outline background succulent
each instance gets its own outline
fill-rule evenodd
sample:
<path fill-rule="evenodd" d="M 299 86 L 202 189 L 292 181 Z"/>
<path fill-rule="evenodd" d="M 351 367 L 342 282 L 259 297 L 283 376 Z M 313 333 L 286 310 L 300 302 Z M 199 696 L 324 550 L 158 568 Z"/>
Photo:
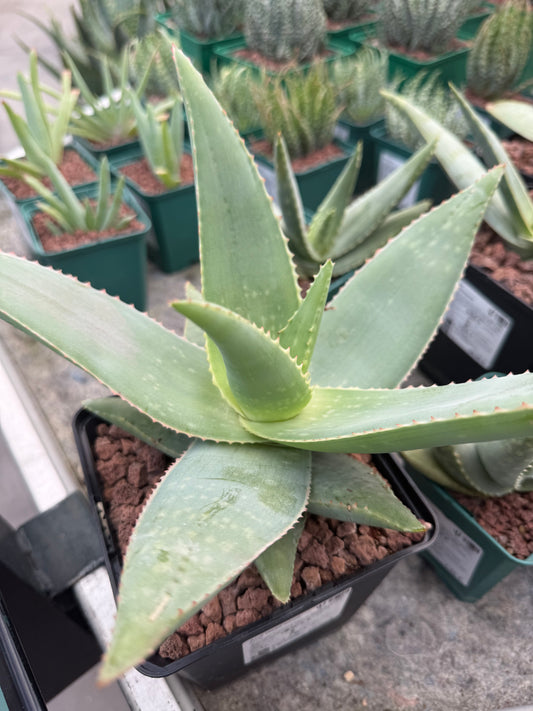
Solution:
<path fill-rule="evenodd" d="M 343 115 L 355 124 L 364 124 L 382 118 L 385 112 L 385 100 L 379 91 L 388 85 L 388 53 L 368 47 L 363 47 L 353 56 L 340 59 L 331 65 L 331 80 L 336 90 L 337 100 L 343 111 Z"/>
<path fill-rule="evenodd" d="M 356 21 L 362 18 L 372 9 L 375 4 L 375 0 L 323 0 L 324 7 L 327 17 L 333 21 L 337 22 L 352 21 Z"/>
<path fill-rule="evenodd" d="M 293 61 L 306 62 L 316 56 L 323 47 L 326 37 L 326 17 L 321 0 L 255 0 L 246 3 L 245 12 L 244 34 L 247 46 L 270 59 L 285 62 Z"/>
<path fill-rule="evenodd" d="M 136 38 L 129 44 L 130 60 L 130 72 L 132 76 L 132 81 L 135 86 L 142 85 L 143 93 L 146 97 L 166 97 L 177 94 L 179 91 L 173 58 L 172 49 L 173 43 L 165 31 L 156 30 L 142 37 Z M 150 68 L 146 77 L 147 68 Z"/>
<path fill-rule="evenodd" d="M 528 0 L 508 0 L 505 4 L 498 6 L 492 15 L 484 22 L 475 38 L 467 60 L 467 86 L 470 92 L 476 96 L 489 100 L 497 99 L 506 92 L 515 88 L 526 64 L 532 46 L 533 36 L 533 11 Z"/>
<path fill-rule="evenodd" d="M 190 34 L 204 38 L 213 39 L 232 34 L 243 21 L 243 0 L 174 0 L 170 10 L 172 18 L 179 28 Z"/>
<path fill-rule="evenodd" d="M 221 105 L 226 111 L 236 127 L 241 133 L 257 128 L 262 124 L 254 96 L 254 88 L 258 83 L 257 74 L 251 68 L 232 63 L 218 67 L 214 67 L 211 73 L 211 89 Z"/>

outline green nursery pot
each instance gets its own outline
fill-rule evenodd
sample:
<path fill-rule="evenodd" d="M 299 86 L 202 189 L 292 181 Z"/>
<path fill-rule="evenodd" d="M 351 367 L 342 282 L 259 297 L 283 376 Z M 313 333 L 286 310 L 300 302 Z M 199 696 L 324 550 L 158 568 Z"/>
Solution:
<path fill-rule="evenodd" d="M 476 522 L 473 516 L 456 501 L 445 489 L 408 467 L 409 472 L 417 485 L 432 504 L 439 526 L 439 535 L 431 549 L 422 553 L 443 581 L 460 600 L 467 602 L 475 602 L 517 567 L 533 565 L 533 554 L 524 560 L 515 557 L 509 553 L 488 533 Z"/>
<path fill-rule="evenodd" d="M 329 39 L 345 41 L 350 41 L 350 35 L 355 32 L 368 31 L 372 31 L 376 29 L 377 25 L 377 20 L 373 19 L 368 19 L 352 24 L 348 24 L 344 27 L 337 29 L 328 29 L 327 34 Z"/>
<path fill-rule="evenodd" d="M 39 210 L 39 200 L 35 199 L 20 206 L 21 217 L 25 225 L 33 257 L 42 264 L 75 276 L 82 282 L 90 282 L 95 289 L 102 289 L 141 310 L 146 309 L 146 239 L 151 227 L 150 220 L 130 192 L 125 190 L 123 201 L 136 213 L 136 219 L 142 223 L 142 229 L 130 233 L 56 252 L 45 252 L 32 223 L 32 218 Z M 75 189 L 78 197 L 96 197 L 98 188 L 94 185 Z"/>
<path fill-rule="evenodd" d="M 149 216 L 152 223 L 152 232 L 148 240 L 148 256 L 163 272 L 172 273 L 199 261 L 198 222 L 194 183 L 184 186 L 179 186 L 160 194 L 150 194 L 143 191 L 138 185 L 128 178 L 125 178 L 129 187 Z M 121 168 L 140 159 L 143 155 L 141 149 L 138 147 L 111 161 L 111 168 L 115 175 L 119 177 Z"/>
<path fill-rule="evenodd" d="M 481 2 L 477 11 L 472 13 L 461 26 L 459 31 L 460 35 L 463 39 L 473 39 L 476 35 L 484 21 L 491 15 L 495 7 L 493 3 L 489 2 Z"/>
<path fill-rule="evenodd" d="M 432 159 L 422 175 L 412 187 L 399 206 L 406 207 L 420 200 L 428 198 L 432 200 L 435 205 L 450 197 L 455 191 L 454 187 L 436 159 Z M 402 144 L 394 141 L 388 137 L 384 123 L 371 129 L 370 134 L 375 143 L 376 161 L 377 167 L 376 171 L 378 183 L 382 180 L 393 170 L 412 156 L 413 151 Z"/>
<path fill-rule="evenodd" d="M 106 155 L 109 159 L 118 157 L 129 152 L 138 145 L 138 140 L 134 138 L 129 139 L 122 143 L 108 147 L 103 147 L 90 141 L 80 137 L 74 137 L 73 140 L 75 146 L 90 154 L 98 162 Z"/>

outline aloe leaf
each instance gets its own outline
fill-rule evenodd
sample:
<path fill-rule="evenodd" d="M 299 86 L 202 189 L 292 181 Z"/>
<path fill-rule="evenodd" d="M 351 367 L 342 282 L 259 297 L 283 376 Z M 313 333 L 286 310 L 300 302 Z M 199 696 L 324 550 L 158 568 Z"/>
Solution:
<path fill-rule="evenodd" d="M 110 179 L 109 164 L 107 156 L 105 156 L 100 163 L 98 186 L 98 192 L 96 204 L 96 211 L 95 218 L 96 224 L 103 224 L 105 216 L 107 212 L 109 195 L 110 193 Z"/>
<path fill-rule="evenodd" d="M 83 406 L 89 411 L 110 423 L 118 426 L 144 442 L 172 457 L 178 458 L 186 451 L 193 441 L 189 437 L 163 426 L 118 397 L 108 397 L 84 401 Z"/>
<path fill-rule="evenodd" d="M 491 477 L 481 461 L 476 443 L 466 443 L 453 446 L 446 446 L 434 448 L 432 452 L 434 458 L 454 480 L 478 493 L 490 496 L 499 496 L 509 492 L 514 488 L 514 481 L 508 485 Z"/>
<path fill-rule="evenodd" d="M 303 256 L 307 256 L 306 243 L 306 227 L 304 210 L 300 194 L 292 168 L 290 159 L 285 142 L 279 133 L 274 144 L 274 159 L 279 202 L 284 224 L 284 230 L 289 239 L 289 243 L 294 252 Z"/>
<path fill-rule="evenodd" d="M 500 141 L 496 135 L 480 118 L 461 93 L 452 85 L 451 87 L 461 106 L 464 115 L 473 133 L 477 145 L 481 150 L 482 156 L 489 167 L 499 164 L 505 165 L 505 174 L 499 187 L 509 204 L 513 206 L 512 211 L 517 220 L 517 229 L 530 234 L 533 240 L 533 205 L 526 186 Z"/>
<path fill-rule="evenodd" d="M 184 337 L 190 342 L 202 348 L 205 348 L 205 332 L 199 326 L 189 319 L 185 320 Z M 187 282 L 185 288 L 186 298 L 189 300 L 201 302 L 203 301 L 202 294 L 191 282 Z"/>
<path fill-rule="evenodd" d="M 435 155 L 450 178 L 459 189 L 464 189 L 482 176 L 485 171 L 485 167 L 477 157 L 452 133 L 417 107 L 410 103 L 401 96 L 382 90 L 381 92 L 387 100 L 408 116 L 421 134 L 428 142 L 437 139 Z M 501 192 L 497 190 L 486 210 L 485 221 L 503 238 L 521 249 L 530 250 L 529 233 L 521 234 L 517 224 L 517 218 L 512 209 L 506 202 Z"/>
<path fill-rule="evenodd" d="M 297 363 L 302 366 L 303 371 L 307 372 L 316 341 L 327 298 L 333 265 L 329 260 L 322 267 L 310 287 L 304 300 L 285 328 L 280 333 L 280 345 L 284 348 L 289 348 L 292 356 L 296 358 Z"/>
<path fill-rule="evenodd" d="M 308 511 L 323 516 L 356 523 L 400 530 L 419 531 L 425 529 L 414 515 L 394 494 L 391 488 L 374 468 L 353 457 L 347 455 L 315 452 L 312 458 L 312 480 Z"/>
<path fill-rule="evenodd" d="M 105 658 L 100 677 L 102 681 L 110 681 L 143 659 L 171 632 L 183 623 L 266 549 L 287 532 L 303 512 L 308 497 L 310 482 L 310 454 L 275 447 L 218 445 L 213 443 L 196 442 L 165 476 L 142 512 L 128 547 L 121 582 L 116 623 L 111 644 Z"/>
<path fill-rule="evenodd" d="M 472 243 L 488 202 L 502 174 L 502 168 L 492 170 L 474 185 L 443 203 L 411 224 L 392 240 L 356 273 L 337 295 L 324 315 L 310 367 L 312 384 L 326 386 L 396 387 L 415 364 L 432 338 L 451 299 L 468 258 Z"/>
<path fill-rule="evenodd" d="M 247 418 L 263 420 L 282 420 L 293 416 L 303 408 L 310 398 L 310 389 L 302 369 L 293 357 L 266 333 L 237 314 L 219 306 L 205 302 L 175 302 L 171 305 L 179 312 L 202 327 L 218 347 L 224 359 L 228 381 L 235 400 Z"/>
<path fill-rule="evenodd" d="M 302 518 L 281 538 L 264 551 L 254 562 L 264 581 L 274 596 L 283 603 L 288 602 L 294 574 L 294 568 L 297 546 L 305 524 L 305 518 Z"/>
<path fill-rule="evenodd" d="M 362 143 L 359 142 L 354 153 L 348 161 L 340 175 L 320 205 L 309 226 L 307 241 L 311 246 L 310 255 L 317 261 L 323 261 L 330 253 L 334 258 L 339 252 L 339 240 L 342 241 L 342 234 L 339 230 L 341 223 L 345 220 L 350 208 L 347 208 L 353 194 L 362 159 Z M 332 212 L 333 218 L 327 218 Z"/>
<path fill-rule="evenodd" d="M 4 319 L 22 329 L 94 376 L 141 411 L 168 427 L 192 436 L 232 442 L 258 441 L 239 425 L 236 413 L 225 402 L 213 384 L 204 350 L 194 346 L 130 306 L 67 276 L 12 255 L 0 254 L 0 313 Z"/>
<path fill-rule="evenodd" d="M 509 375 L 502 378 L 441 386 L 386 390 L 361 390 L 353 388 L 313 388 L 312 400 L 297 416 L 285 422 L 254 422 L 241 420 L 247 429 L 258 436 L 280 444 L 328 452 L 385 452 L 505 438 L 531 436 L 533 429 L 533 374 Z"/>
<path fill-rule="evenodd" d="M 469 487 L 462 485 L 447 473 L 440 464 L 437 463 L 433 455 L 434 450 L 426 449 L 418 449 L 409 451 L 402 452 L 402 456 L 408 463 L 413 468 L 441 486 L 450 489 L 469 495 L 476 494 L 475 490 Z"/>
<path fill-rule="evenodd" d="M 39 203 L 39 210 L 50 217 L 66 232 L 68 232 L 77 229 L 78 225 L 74 224 L 65 215 L 63 208 L 54 208 L 52 205 L 44 203 Z"/>
<path fill-rule="evenodd" d="M 33 137 L 24 119 L 13 111 L 9 105 L 4 102 L 3 104 L 8 115 L 9 120 L 24 150 L 26 158 L 33 164 L 40 167 L 43 174 L 44 173 L 43 160 L 45 154 L 43 150 Z"/>
<path fill-rule="evenodd" d="M 480 460 L 491 479 L 499 481 L 506 487 L 507 491 L 518 490 L 533 490 L 533 437 L 521 439 L 494 441 L 476 444 Z"/>
<path fill-rule="evenodd" d="M 277 332 L 284 326 L 298 307 L 300 300 L 295 270 L 278 220 L 273 212 L 271 201 L 250 155 L 244 149 L 242 140 L 197 71 L 180 51 L 176 49 L 175 56 L 193 145 L 198 209 L 201 216 L 199 227 L 201 249 L 202 289 L 204 298 L 234 311 L 268 331 Z"/>
<path fill-rule="evenodd" d="M 533 107 L 526 102 L 514 100 L 502 100 L 486 104 L 486 110 L 496 119 L 508 127 L 514 132 L 530 141 L 533 141 Z"/>
<path fill-rule="evenodd" d="M 387 216 L 383 222 L 359 245 L 351 251 L 335 260 L 332 277 L 337 277 L 359 267 L 372 257 L 377 250 L 385 245 L 389 240 L 397 235 L 403 228 L 408 226 L 413 220 L 419 217 L 431 207 L 431 203 L 428 199 L 406 208 L 394 212 Z"/>
<path fill-rule="evenodd" d="M 42 168 L 34 165 L 27 160 L 25 160 L 2 158 L 2 164 L 0 167 L 0 175 L 4 175 L 20 177 L 33 176 L 31 177 L 41 178 L 43 174 Z"/>
<path fill-rule="evenodd" d="M 427 166 L 434 152 L 435 143 L 423 147 L 408 160 L 382 181 L 351 203 L 346 210 L 332 254 L 333 259 L 342 255 L 363 242 L 381 223 L 396 204 L 398 204 Z"/>

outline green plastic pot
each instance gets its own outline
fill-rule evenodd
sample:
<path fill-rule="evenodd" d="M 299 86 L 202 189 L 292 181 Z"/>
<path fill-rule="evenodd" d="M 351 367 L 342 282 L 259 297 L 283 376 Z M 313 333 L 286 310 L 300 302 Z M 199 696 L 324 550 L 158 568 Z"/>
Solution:
<path fill-rule="evenodd" d="M 457 86 L 463 85 L 466 79 L 466 64 L 470 47 L 465 45 L 459 49 L 450 51 L 426 60 L 417 59 L 385 47 L 389 57 L 389 78 L 393 77 L 399 73 L 408 79 L 421 72 L 438 72 L 443 83 L 453 82 Z M 367 43 L 375 43 L 377 39 L 377 31 L 366 30 L 352 33 L 349 38 L 355 47 L 360 47 Z M 459 34 L 458 38 L 466 43 L 468 39 Z"/>
<path fill-rule="evenodd" d="M 420 200 L 430 198 L 435 205 L 450 197 L 455 191 L 453 185 L 436 159 L 432 159 L 420 178 L 416 182 L 400 204 L 399 207 L 406 207 L 415 203 Z M 371 129 L 370 133 L 375 143 L 377 170 L 377 182 L 381 181 L 393 170 L 412 156 L 413 151 L 404 145 L 393 140 L 388 137 L 384 123 Z"/>
<path fill-rule="evenodd" d="M 247 48 L 244 38 L 228 41 L 214 49 L 214 53 L 219 63 L 223 65 L 228 64 L 233 62 L 251 69 L 260 74 L 261 68 L 247 59 L 236 56 L 236 53 Z M 349 56 L 355 52 L 355 47 L 351 42 L 333 39 L 329 39 L 326 44 L 326 49 L 330 54 L 323 59 L 326 63 L 334 61 L 342 57 Z M 284 74 L 292 71 L 300 71 L 309 69 L 312 65 L 312 62 L 298 65 L 295 69 L 289 70 L 284 70 Z M 266 69 L 266 75 L 273 76 L 279 75 L 280 71 Z"/>
<path fill-rule="evenodd" d="M 100 147 L 100 146 L 80 137 L 74 137 L 73 142 L 76 147 L 89 154 L 98 162 L 106 155 L 109 159 L 116 158 L 130 151 L 138 145 L 138 140 L 134 138 L 129 139 L 122 143 L 108 147 Z"/>
<path fill-rule="evenodd" d="M 39 210 L 39 199 L 35 199 L 20 206 L 20 213 L 26 227 L 26 234 L 29 238 L 31 250 L 34 258 L 42 264 L 75 276 L 82 282 L 89 282 L 97 289 L 102 289 L 141 310 L 146 309 L 146 239 L 151 227 L 149 218 L 129 191 L 125 190 L 124 201 L 135 213 L 137 219 L 144 225 L 140 230 L 74 248 L 56 252 L 45 252 L 32 224 L 32 218 Z M 79 197 L 97 197 L 97 185 L 90 185 L 74 190 Z"/>
<path fill-rule="evenodd" d="M 377 22 L 375 19 L 369 19 L 356 23 L 354 23 L 338 29 L 328 29 L 327 35 L 330 40 L 350 41 L 350 35 L 355 32 L 376 30 Z"/>
<path fill-rule="evenodd" d="M 150 218 L 152 225 L 152 232 L 148 240 L 148 257 L 164 272 L 173 273 L 199 261 L 198 224 L 194 183 L 172 189 L 160 194 L 148 194 L 130 179 L 126 178 L 127 184 Z M 119 176 L 123 167 L 138 160 L 143 156 L 141 148 L 137 147 L 115 159 L 111 159 L 110 165 L 115 176 Z"/>
<path fill-rule="evenodd" d="M 346 118 L 341 118 L 338 123 L 335 130 L 335 137 L 354 149 L 359 140 L 363 142 L 363 153 L 361 165 L 354 193 L 359 194 L 365 192 L 376 184 L 377 168 L 377 155 L 375 142 L 371 134 L 371 130 L 383 124 L 383 119 L 371 121 L 361 124 L 357 124 Z"/>
<path fill-rule="evenodd" d="M 489 2 L 484 2 L 480 4 L 479 9 L 470 16 L 461 26 L 459 32 L 463 39 L 473 39 L 476 35 L 484 21 L 491 15 L 495 7 L 493 3 Z"/>
<path fill-rule="evenodd" d="M 182 51 L 191 59 L 196 68 L 204 74 L 210 75 L 212 64 L 215 59 L 215 49 L 229 42 L 241 40 L 243 37 L 242 33 L 233 32 L 230 36 L 213 39 L 206 39 L 200 38 L 176 27 L 171 18 L 172 14 L 170 12 L 157 15 L 156 20 L 172 37 L 178 37 Z"/>
<path fill-rule="evenodd" d="M 467 602 L 475 602 L 517 567 L 533 565 L 533 554 L 523 561 L 510 554 L 488 533 L 477 523 L 472 515 L 465 509 L 443 488 L 410 467 L 408 469 L 414 481 L 431 503 L 439 525 L 439 535 L 430 551 L 422 553 L 448 587 L 461 600 Z"/>
<path fill-rule="evenodd" d="M 295 172 L 295 176 L 301 196 L 304 207 L 312 211 L 316 210 L 339 175 L 353 152 L 354 147 L 337 139 L 332 142 L 342 150 L 342 154 L 326 163 L 299 172 Z M 276 202 L 277 198 L 277 187 L 274 164 L 266 156 L 259 154 L 253 154 L 259 171 L 265 180 L 266 189 Z"/>

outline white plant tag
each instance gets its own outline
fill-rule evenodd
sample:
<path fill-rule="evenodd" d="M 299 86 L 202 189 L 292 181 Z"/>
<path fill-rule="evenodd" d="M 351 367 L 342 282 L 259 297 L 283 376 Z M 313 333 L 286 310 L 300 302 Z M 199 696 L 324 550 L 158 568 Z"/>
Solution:
<path fill-rule="evenodd" d="M 457 345 L 466 353 L 484 368 L 488 370 L 492 367 L 514 323 L 513 319 L 500 309 L 467 281 L 462 280 L 441 326 L 442 331 Z"/>
<path fill-rule="evenodd" d="M 389 151 L 385 150 L 381 150 L 378 163 L 378 171 L 377 180 L 380 182 L 396 169 L 405 164 L 407 160 Z M 420 185 L 420 178 L 415 183 L 397 206 L 399 208 L 404 208 L 412 206 L 417 202 Z"/>
<path fill-rule="evenodd" d="M 334 137 L 342 141 L 347 142 L 350 137 L 350 127 L 338 124 L 334 128 Z"/>
<path fill-rule="evenodd" d="M 454 577 L 464 586 L 468 585 L 483 555 L 483 549 L 448 518 L 437 507 L 433 507 L 439 526 L 439 533 L 431 547 L 430 554 Z"/>
<path fill-rule="evenodd" d="M 273 199 L 276 204 L 278 204 L 278 196 L 276 174 L 274 168 L 270 167 L 259 161 L 256 162 L 259 174 L 264 178 L 265 182 L 265 187 L 268 193 Z"/>
<path fill-rule="evenodd" d="M 266 655 L 278 650 L 318 629 L 341 615 L 352 592 L 352 588 L 348 588 L 271 629 L 259 634 L 243 643 L 242 647 L 244 663 L 250 664 Z"/>

